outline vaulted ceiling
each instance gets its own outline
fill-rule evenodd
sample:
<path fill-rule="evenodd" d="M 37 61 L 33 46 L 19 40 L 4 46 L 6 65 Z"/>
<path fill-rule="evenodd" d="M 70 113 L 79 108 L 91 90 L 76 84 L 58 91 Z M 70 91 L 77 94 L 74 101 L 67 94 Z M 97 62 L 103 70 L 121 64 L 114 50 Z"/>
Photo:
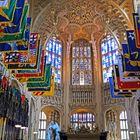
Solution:
<path fill-rule="evenodd" d="M 39 32 L 44 42 L 46 38 L 46 36 L 50 34 L 54 29 L 55 28 L 57 29 L 57 33 L 59 37 L 64 39 L 68 39 L 68 37 L 71 37 L 71 40 L 75 40 L 79 38 L 85 38 L 89 40 L 90 40 L 94 39 L 96 42 L 100 42 L 99 41 L 106 32 L 110 32 L 116 39 L 121 41 L 124 37 L 124 31 L 127 29 L 132 29 L 133 27 L 132 16 L 133 9 L 132 8 L 132 0 L 32 0 L 30 3 L 31 7 L 30 14 L 33 18 L 33 31 Z"/>

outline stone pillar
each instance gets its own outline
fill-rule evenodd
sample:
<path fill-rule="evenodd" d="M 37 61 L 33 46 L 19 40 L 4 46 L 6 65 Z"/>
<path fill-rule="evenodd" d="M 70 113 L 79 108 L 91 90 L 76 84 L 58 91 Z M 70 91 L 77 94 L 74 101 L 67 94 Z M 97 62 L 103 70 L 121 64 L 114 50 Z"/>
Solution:
<path fill-rule="evenodd" d="M 103 110 L 101 110 L 102 100 L 102 98 L 103 94 L 102 96 L 101 83 L 102 83 L 101 80 L 102 74 L 101 69 L 100 54 L 100 46 L 97 45 L 97 43 L 96 43 L 96 47 L 94 42 L 93 44 L 94 46 L 91 47 L 93 47 L 94 61 L 93 59 L 94 63 L 94 81 L 95 85 L 96 101 L 96 110 L 97 114 L 96 119 L 97 117 L 96 121 L 97 125 L 98 126 L 100 131 L 104 129 L 104 119 L 103 121 L 104 117 Z"/>
<path fill-rule="evenodd" d="M 64 110 L 62 118 L 63 118 L 62 129 L 64 129 L 64 131 L 67 131 L 67 129 L 69 125 L 69 120 L 70 122 L 69 117 L 69 93 L 70 77 L 70 41 L 64 43 L 66 44 L 63 46 L 63 53 L 64 51 L 63 59 L 64 57 L 63 62 L 63 78 L 64 92 L 63 94 L 64 98 L 64 102 L 63 100 L 64 104 Z"/>

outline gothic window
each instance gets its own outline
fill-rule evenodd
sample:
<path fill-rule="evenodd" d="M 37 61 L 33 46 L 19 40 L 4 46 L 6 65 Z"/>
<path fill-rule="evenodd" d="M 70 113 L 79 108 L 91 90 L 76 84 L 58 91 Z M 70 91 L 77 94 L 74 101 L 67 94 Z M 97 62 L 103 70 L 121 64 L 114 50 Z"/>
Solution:
<path fill-rule="evenodd" d="M 121 136 L 121 140 L 129 140 L 129 135 L 128 126 L 127 115 L 126 111 L 122 111 L 120 114 L 120 124 Z"/>
<path fill-rule="evenodd" d="M 92 83 L 92 69 L 91 58 L 92 56 L 91 45 L 88 41 L 81 39 L 76 41 L 72 44 L 72 55 L 71 53 L 72 57 L 72 85 L 91 85 Z"/>
<path fill-rule="evenodd" d="M 44 112 L 40 112 L 39 117 L 39 130 L 38 139 L 41 140 L 45 140 L 46 130 L 46 114 Z"/>
<path fill-rule="evenodd" d="M 0 0 L 0 7 L 3 8 L 8 8 L 9 5 L 9 1 L 7 0 Z"/>
<path fill-rule="evenodd" d="M 49 118 L 48 116 L 49 120 L 50 121 L 54 121 L 59 123 L 60 119 L 60 115 L 58 111 L 57 110 L 53 110 L 49 112 L 48 113 Z"/>
<path fill-rule="evenodd" d="M 101 48 L 102 60 L 102 67 L 103 77 L 103 81 L 104 83 L 108 82 L 108 77 L 112 76 L 111 75 L 112 70 L 112 66 L 118 63 L 117 61 L 118 51 L 118 47 L 116 41 L 109 35 L 108 35 L 102 40 L 101 44 Z"/>
<path fill-rule="evenodd" d="M 140 15 L 140 1 L 138 0 L 133 0 L 133 3 L 135 12 L 139 13 Z"/>
<path fill-rule="evenodd" d="M 79 129 L 84 126 L 86 128 L 90 128 L 88 129 L 93 130 L 95 127 L 95 118 L 94 114 L 86 112 L 77 112 L 79 113 L 75 113 L 71 115 L 71 127 L 75 130 Z"/>
<path fill-rule="evenodd" d="M 51 40 L 47 43 L 46 48 L 47 63 L 51 63 L 52 67 L 52 74 L 55 74 L 55 82 L 57 83 L 61 83 L 61 79 L 62 63 L 62 43 L 58 40 L 55 38 L 51 38 L 53 39 L 49 39 Z"/>

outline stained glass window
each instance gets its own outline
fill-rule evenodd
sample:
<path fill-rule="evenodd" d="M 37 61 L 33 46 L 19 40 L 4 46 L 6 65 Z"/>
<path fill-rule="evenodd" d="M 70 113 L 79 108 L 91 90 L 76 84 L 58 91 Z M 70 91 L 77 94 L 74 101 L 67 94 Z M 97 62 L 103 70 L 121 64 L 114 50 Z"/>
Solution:
<path fill-rule="evenodd" d="M 133 3 L 135 12 L 139 13 L 140 15 L 140 1 L 138 0 L 133 0 Z"/>
<path fill-rule="evenodd" d="M 104 83 L 105 82 L 108 82 L 108 77 L 112 76 L 111 75 L 112 70 L 112 66 L 118 63 L 117 59 L 118 53 L 118 47 L 116 42 L 114 38 L 109 35 L 107 36 L 102 40 L 101 45 L 102 61 L 103 78 Z"/>
<path fill-rule="evenodd" d="M 91 85 L 92 83 L 92 72 L 91 57 L 92 57 L 91 50 L 91 44 L 87 41 L 82 39 L 80 40 L 75 41 L 72 45 L 72 85 Z"/>
<path fill-rule="evenodd" d="M 129 140 L 129 135 L 128 126 L 127 115 L 126 111 L 122 111 L 120 114 L 120 124 L 121 136 L 121 140 Z"/>
<path fill-rule="evenodd" d="M 44 112 L 40 112 L 39 117 L 40 121 L 39 122 L 39 130 L 38 139 L 41 140 L 45 140 L 46 130 L 46 114 Z"/>
<path fill-rule="evenodd" d="M 86 112 L 77 112 L 79 113 L 75 113 L 71 115 L 71 127 L 75 130 L 79 129 L 84 126 L 86 128 L 90 128 L 88 129 L 93 130 L 94 129 L 96 125 L 95 124 L 95 118 L 94 114 Z"/>
<path fill-rule="evenodd" d="M 9 0 L 0 0 L 0 7 L 3 8 L 7 8 L 9 5 Z"/>
<path fill-rule="evenodd" d="M 61 78 L 62 62 L 62 43 L 58 40 L 56 38 L 52 38 L 48 43 L 46 47 L 46 53 L 47 59 L 47 63 L 51 63 L 52 67 L 52 74 L 55 74 L 55 82 L 57 83 L 61 83 Z"/>

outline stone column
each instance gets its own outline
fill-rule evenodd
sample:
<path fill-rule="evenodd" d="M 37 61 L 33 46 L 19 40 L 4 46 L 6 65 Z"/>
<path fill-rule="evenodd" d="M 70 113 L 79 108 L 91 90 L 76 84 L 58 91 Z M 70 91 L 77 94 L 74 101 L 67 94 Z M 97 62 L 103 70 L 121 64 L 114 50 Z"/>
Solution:
<path fill-rule="evenodd" d="M 64 117 L 62 116 L 63 118 L 62 129 L 64 129 L 64 131 L 67 131 L 67 129 L 69 125 L 69 120 L 70 122 L 69 117 L 69 93 L 70 77 L 70 40 L 66 41 L 64 46 L 63 49 L 64 54 L 63 57 L 63 79 L 64 91 L 63 95 L 64 93 L 64 102 L 63 100 L 64 104 L 64 111 L 63 113 Z"/>

